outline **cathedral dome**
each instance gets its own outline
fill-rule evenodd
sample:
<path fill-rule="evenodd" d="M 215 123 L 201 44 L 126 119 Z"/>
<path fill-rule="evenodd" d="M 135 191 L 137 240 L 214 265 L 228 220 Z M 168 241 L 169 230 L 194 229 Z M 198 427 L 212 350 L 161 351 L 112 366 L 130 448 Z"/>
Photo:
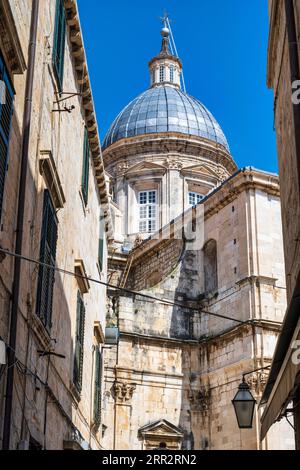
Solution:
<path fill-rule="evenodd" d="M 103 149 L 124 138 L 134 137 L 139 135 L 174 132 L 198 137 L 207 139 L 223 146 L 229 153 L 229 146 L 226 138 L 220 126 L 216 120 L 203 104 L 196 99 L 183 92 L 179 87 L 166 83 L 160 83 L 159 86 L 154 86 L 143 93 L 136 98 L 124 108 L 114 121 L 109 130 L 103 142 Z"/>

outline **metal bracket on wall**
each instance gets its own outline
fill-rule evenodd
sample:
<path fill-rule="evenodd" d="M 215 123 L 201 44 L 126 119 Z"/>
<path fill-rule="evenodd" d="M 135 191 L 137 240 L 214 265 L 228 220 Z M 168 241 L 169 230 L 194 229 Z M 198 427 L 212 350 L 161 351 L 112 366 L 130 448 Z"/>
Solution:
<path fill-rule="evenodd" d="M 78 96 L 82 97 L 82 93 L 72 92 L 62 92 L 58 94 L 55 95 L 59 95 L 60 98 L 53 102 L 54 107 L 56 104 L 58 107 L 57 109 L 53 108 L 52 112 L 66 112 L 71 113 L 75 108 L 74 104 L 68 107 L 65 103 L 68 100 L 76 96 Z M 60 106 L 61 103 L 64 103 L 62 109 Z"/>

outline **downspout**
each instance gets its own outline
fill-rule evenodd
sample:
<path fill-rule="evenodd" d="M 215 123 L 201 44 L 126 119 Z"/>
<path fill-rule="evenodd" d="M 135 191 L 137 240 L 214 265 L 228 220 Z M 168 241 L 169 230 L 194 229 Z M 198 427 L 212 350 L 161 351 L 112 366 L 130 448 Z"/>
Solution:
<path fill-rule="evenodd" d="M 294 4 L 293 0 L 285 0 L 285 5 L 286 21 L 289 49 L 291 82 L 293 88 L 293 82 L 300 79 L 299 59 L 298 42 L 296 27 Z M 293 110 L 294 126 L 295 140 L 297 164 L 298 185 L 300 189 L 300 105 L 293 102 Z M 300 422 L 299 411 L 294 414 L 295 432 L 296 450 L 300 450 L 300 441 L 299 437 L 300 431 Z M 299 390 L 300 386 L 298 385 L 298 391 L 297 395 L 299 396 Z M 294 401 L 295 408 L 297 405 Z"/>
<path fill-rule="evenodd" d="M 34 73 L 37 35 L 39 4 L 39 0 L 32 0 L 32 7 L 30 33 L 28 52 L 28 70 L 27 70 L 23 120 L 21 164 L 19 185 L 18 198 L 18 206 L 16 235 L 15 252 L 20 255 L 22 251 L 24 214 L 26 190 L 26 183 L 28 163 L 29 142 L 30 134 Z M 6 385 L 5 408 L 3 431 L 3 450 L 9 450 L 10 446 L 11 425 L 15 361 L 16 361 L 15 351 L 16 345 L 18 312 L 20 288 L 21 258 L 15 258 L 11 308 L 10 331 L 9 340 L 8 357 L 7 380 Z"/>

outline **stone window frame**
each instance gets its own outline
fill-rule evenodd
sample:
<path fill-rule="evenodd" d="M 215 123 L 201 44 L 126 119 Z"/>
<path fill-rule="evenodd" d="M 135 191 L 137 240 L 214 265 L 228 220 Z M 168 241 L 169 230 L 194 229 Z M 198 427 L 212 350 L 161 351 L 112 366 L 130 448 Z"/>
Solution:
<path fill-rule="evenodd" d="M 144 189 L 138 192 L 138 199 L 139 215 L 138 213 L 139 221 L 139 232 L 144 233 L 154 233 L 157 229 L 158 209 L 157 211 L 158 205 L 158 193 L 157 189 Z M 141 202 L 141 196 L 146 194 L 146 199 L 144 203 Z M 145 209 L 145 216 L 143 217 L 141 216 L 142 212 L 142 209 Z M 150 200 L 150 194 L 154 194 L 154 200 Z M 141 229 L 141 224 L 145 224 L 145 229 Z M 150 215 L 153 210 L 154 216 Z M 155 224 L 152 226 L 153 222 Z M 151 230 L 149 229 L 151 225 Z"/>
<path fill-rule="evenodd" d="M 202 193 L 191 191 L 188 192 L 189 206 L 192 207 L 198 204 L 204 199 L 205 195 L 202 194 Z M 191 200 L 193 197 L 194 201 L 192 204 Z"/>
<path fill-rule="evenodd" d="M 157 222 L 156 231 L 160 229 L 162 225 L 162 211 L 163 189 L 163 178 L 161 177 L 154 178 L 152 177 L 148 178 L 144 177 L 142 181 L 133 181 L 129 180 L 127 188 L 128 193 L 127 216 L 127 234 L 139 234 L 139 213 L 138 194 L 144 190 L 157 190 Z M 146 233 L 151 233 L 149 232 L 143 232 Z"/>
<path fill-rule="evenodd" d="M 166 68 L 164 64 L 161 64 L 159 68 L 159 82 L 162 83 L 166 80 Z"/>
<path fill-rule="evenodd" d="M 169 69 L 169 75 L 170 83 L 174 83 L 175 81 L 175 68 L 173 64 L 170 64 Z"/>
<path fill-rule="evenodd" d="M 196 193 L 201 194 L 205 197 L 216 187 L 208 183 L 197 178 L 194 179 L 190 178 L 185 178 L 185 207 L 188 208 L 192 207 L 189 202 L 189 193 L 192 192 Z"/>

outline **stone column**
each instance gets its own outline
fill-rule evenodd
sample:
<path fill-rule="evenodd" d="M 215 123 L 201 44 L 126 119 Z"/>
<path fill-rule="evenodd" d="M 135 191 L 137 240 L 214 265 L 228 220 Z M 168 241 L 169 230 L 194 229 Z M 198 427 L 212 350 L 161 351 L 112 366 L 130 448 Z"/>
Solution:
<path fill-rule="evenodd" d="M 127 228 L 127 193 L 126 195 L 127 189 L 127 183 L 124 175 L 128 168 L 128 163 L 124 161 L 119 163 L 116 170 L 115 175 L 116 180 L 115 187 L 116 202 L 119 208 L 123 215 L 122 222 L 122 234 L 125 235 Z"/>
<path fill-rule="evenodd" d="M 182 178 L 180 174 L 180 170 L 182 169 L 182 165 L 177 157 L 167 157 L 165 164 L 167 166 L 169 175 L 168 180 L 169 209 L 169 213 L 170 221 L 174 219 L 183 212 L 183 191 Z"/>
<path fill-rule="evenodd" d="M 122 450 L 129 449 L 130 441 L 130 428 L 132 405 L 132 398 L 136 385 L 131 383 L 116 381 L 114 385 L 114 394 L 116 411 L 115 438 L 115 446 L 116 450 Z"/>

